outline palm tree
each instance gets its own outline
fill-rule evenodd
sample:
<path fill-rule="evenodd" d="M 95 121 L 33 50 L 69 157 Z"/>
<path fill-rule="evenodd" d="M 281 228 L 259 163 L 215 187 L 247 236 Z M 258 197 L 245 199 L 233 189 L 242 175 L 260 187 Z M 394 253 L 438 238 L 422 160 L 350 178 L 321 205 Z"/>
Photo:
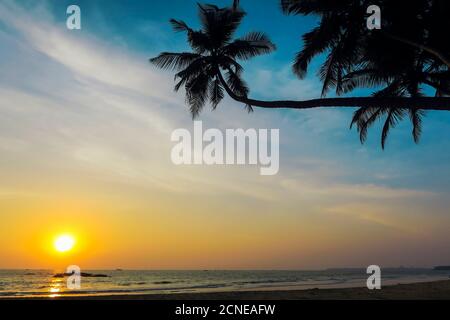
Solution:
<path fill-rule="evenodd" d="M 163 52 L 157 57 L 150 60 L 155 65 L 164 69 L 172 69 L 177 71 L 175 78 L 177 82 L 175 86 L 175 92 L 184 86 L 186 93 L 186 99 L 193 117 L 197 117 L 209 99 L 214 110 L 224 97 L 224 89 L 246 100 L 249 90 L 241 76 L 243 69 L 236 59 L 246 60 L 256 56 L 272 52 L 276 47 L 264 33 L 252 32 L 238 39 L 233 39 L 233 35 L 240 24 L 245 14 L 237 5 L 236 0 L 232 8 L 221 8 L 211 5 L 198 5 L 202 29 L 197 31 L 190 28 L 185 22 L 173 19 L 170 21 L 175 31 L 187 32 L 188 40 L 193 52 L 175 53 Z M 246 104 L 249 110 L 251 110 L 250 104 Z M 222 70 L 225 74 L 225 80 L 222 74 Z"/>
<path fill-rule="evenodd" d="M 404 96 L 387 94 L 388 90 L 371 97 L 351 97 L 325 98 L 303 101 L 264 101 L 248 98 L 249 88 L 242 78 L 243 69 L 237 60 L 246 60 L 256 56 L 269 53 L 275 50 L 275 46 L 265 34 L 260 32 L 252 32 L 241 38 L 233 40 L 233 36 L 245 15 L 235 1 L 231 8 L 222 8 L 212 5 L 199 5 L 199 13 L 201 24 L 201 30 L 193 30 L 185 22 L 173 19 L 170 21 L 175 31 L 185 32 L 193 52 L 175 53 L 164 52 L 149 61 L 161 68 L 177 71 L 175 77 L 176 83 L 175 88 L 177 92 L 183 85 L 186 92 L 186 100 L 194 117 L 198 116 L 208 100 L 214 110 L 224 97 L 224 91 L 233 99 L 244 104 L 251 111 L 252 107 L 306 109 L 321 107 L 362 107 L 361 115 L 354 122 L 359 124 L 358 119 L 362 119 L 373 113 L 378 115 L 378 108 L 385 112 L 392 112 L 390 123 L 394 124 L 403 115 L 403 111 L 397 110 L 415 110 L 416 125 L 420 124 L 420 117 L 422 110 L 450 110 L 450 98 L 444 97 Z M 337 82 L 332 77 L 342 78 L 345 74 L 335 70 L 338 64 L 332 63 L 335 59 L 327 59 L 329 67 L 322 68 L 324 75 L 324 93 Z M 337 55 L 342 63 L 346 62 L 345 53 L 349 53 L 351 57 L 358 55 L 351 52 L 352 37 L 347 37 L 348 44 Z M 343 81 L 342 89 L 351 87 L 357 76 L 355 75 Z M 322 1 L 300 0 L 292 2 L 316 3 Z M 329 26 L 322 22 L 323 28 L 321 32 L 326 33 Z M 337 1 L 323 1 L 333 3 Z M 312 53 L 311 58 L 316 54 Z"/>
<path fill-rule="evenodd" d="M 322 96 L 325 96 L 330 89 L 335 89 L 338 96 L 349 92 L 359 87 L 377 87 L 381 89 L 372 95 L 377 98 L 404 97 L 414 100 L 424 96 L 423 84 L 436 89 L 436 96 L 445 96 L 450 94 L 450 78 L 448 58 L 441 52 L 450 52 L 449 41 L 442 41 L 441 32 L 449 28 L 449 20 L 444 14 L 450 10 L 449 1 L 439 0 L 417 0 L 409 2 L 407 6 L 403 6 L 394 0 L 380 0 L 374 1 L 382 8 L 383 22 L 382 30 L 368 31 L 364 17 L 366 9 L 375 2 L 371 0 L 342 0 L 338 1 L 318 0 L 281 0 L 282 10 L 287 14 L 317 15 L 321 24 L 303 36 L 304 48 L 297 54 L 293 67 L 294 71 L 301 79 L 306 75 L 310 61 L 316 56 L 323 53 L 328 53 L 319 73 L 323 82 Z M 368 128 L 380 118 L 386 117 L 382 132 L 382 146 L 384 149 L 389 130 L 408 115 L 413 125 L 413 137 L 417 143 L 420 137 L 423 112 L 419 107 L 411 105 L 402 107 L 391 105 L 383 106 L 375 104 L 369 107 L 359 109 L 354 115 L 352 125 L 357 125 L 362 143 L 366 138 Z"/>

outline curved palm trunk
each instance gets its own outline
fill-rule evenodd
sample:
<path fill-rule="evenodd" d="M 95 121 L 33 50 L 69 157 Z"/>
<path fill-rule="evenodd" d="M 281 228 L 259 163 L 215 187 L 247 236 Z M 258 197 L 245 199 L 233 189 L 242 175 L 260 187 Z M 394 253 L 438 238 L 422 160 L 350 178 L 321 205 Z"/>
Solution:
<path fill-rule="evenodd" d="M 281 108 L 300 109 L 309 109 L 323 107 L 346 107 L 350 108 L 357 107 L 384 107 L 388 106 L 392 108 L 413 108 L 423 110 L 433 110 L 450 111 L 450 98 L 440 97 L 413 97 L 409 98 L 393 97 L 382 98 L 374 97 L 333 98 L 316 99 L 301 101 L 291 101 L 287 100 L 277 101 L 266 101 L 251 99 L 246 97 L 242 97 L 236 94 L 230 89 L 219 70 L 217 75 L 221 83 L 230 97 L 236 101 L 255 107 L 281 109 Z"/>

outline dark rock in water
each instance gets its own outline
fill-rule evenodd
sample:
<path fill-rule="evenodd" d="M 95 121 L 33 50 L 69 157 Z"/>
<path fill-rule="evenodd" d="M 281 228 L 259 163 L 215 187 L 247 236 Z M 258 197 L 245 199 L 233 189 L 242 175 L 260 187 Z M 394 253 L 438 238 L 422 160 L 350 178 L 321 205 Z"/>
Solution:
<path fill-rule="evenodd" d="M 450 270 L 450 266 L 437 266 L 432 270 L 439 271 L 446 271 Z"/>
<path fill-rule="evenodd" d="M 156 281 L 158 282 L 153 282 L 153 284 L 170 284 L 173 282 L 169 281 Z"/>
<path fill-rule="evenodd" d="M 56 273 L 58 274 L 54 274 L 53 277 L 54 278 L 63 278 L 67 275 L 64 273 Z"/>
<path fill-rule="evenodd" d="M 100 274 L 80 273 L 82 274 L 79 274 L 83 277 L 87 277 L 100 278 L 109 277 L 108 275 Z M 58 273 L 52 276 L 55 278 L 61 278 L 68 277 L 73 275 L 73 273 Z"/>
<path fill-rule="evenodd" d="M 80 274 L 85 277 L 89 277 L 104 278 L 109 277 L 108 275 L 102 274 L 82 274 L 84 273 Z"/>

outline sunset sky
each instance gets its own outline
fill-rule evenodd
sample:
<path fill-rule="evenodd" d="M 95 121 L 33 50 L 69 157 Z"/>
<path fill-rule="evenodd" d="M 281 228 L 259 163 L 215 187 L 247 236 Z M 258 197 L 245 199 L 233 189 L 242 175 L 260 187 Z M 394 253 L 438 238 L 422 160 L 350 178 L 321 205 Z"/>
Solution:
<path fill-rule="evenodd" d="M 407 120 L 392 132 L 385 151 L 381 151 L 379 126 L 369 131 L 368 143 L 361 145 L 356 131 L 348 130 L 353 110 L 320 109 L 307 111 L 261 110 L 248 114 L 240 105 L 227 98 L 214 113 L 206 110 L 199 116 L 206 128 L 280 128 L 280 172 L 274 176 L 260 176 L 256 166 L 174 166 L 170 159 L 172 131 L 177 128 L 192 129 L 193 124 L 182 94 L 173 93 L 173 75 L 153 68 L 147 60 L 162 51 L 183 51 L 188 49 L 183 34 L 174 34 L 168 22 L 169 18 L 183 19 L 192 26 L 198 26 L 196 0 L 154 1 L 20 1 L 1 0 L 0 9 L 0 268 L 54 268 L 74 264 L 86 269 L 119 268 L 152 269 L 304 269 L 353 266 L 431 266 L 450 263 L 450 113 L 429 113 L 425 119 L 422 141 L 418 146 L 412 141 L 410 125 Z M 317 24 L 315 18 L 283 17 L 277 0 L 241 0 L 248 14 L 238 34 L 254 30 L 267 32 L 279 48 L 275 53 L 249 61 L 243 74 L 251 87 L 251 96 L 264 99 L 306 99 L 320 97 L 321 86 L 313 68 L 305 80 L 296 79 L 289 68 L 294 55 L 301 47 L 300 36 Z M 65 25 L 67 7 L 78 3 L 82 13 L 82 30 L 68 30 Z M 56 251 L 52 242 L 61 234 L 71 234 L 77 241 L 72 251 L 64 253 Z M 220 6 L 231 1 L 212 1 Z M 360 91 L 355 94 L 367 94 L 371 91 Z"/>

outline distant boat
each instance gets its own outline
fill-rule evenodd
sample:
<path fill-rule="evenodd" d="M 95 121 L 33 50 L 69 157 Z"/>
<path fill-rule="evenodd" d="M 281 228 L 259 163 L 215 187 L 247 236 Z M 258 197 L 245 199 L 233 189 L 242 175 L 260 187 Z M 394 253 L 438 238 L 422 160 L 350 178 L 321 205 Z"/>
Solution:
<path fill-rule="evenodd" d="M 438 271 L 445 271 L 449 270 L 450 272 L 450 266 L 437 266 L 433 268 L 433 270 Z"/>

